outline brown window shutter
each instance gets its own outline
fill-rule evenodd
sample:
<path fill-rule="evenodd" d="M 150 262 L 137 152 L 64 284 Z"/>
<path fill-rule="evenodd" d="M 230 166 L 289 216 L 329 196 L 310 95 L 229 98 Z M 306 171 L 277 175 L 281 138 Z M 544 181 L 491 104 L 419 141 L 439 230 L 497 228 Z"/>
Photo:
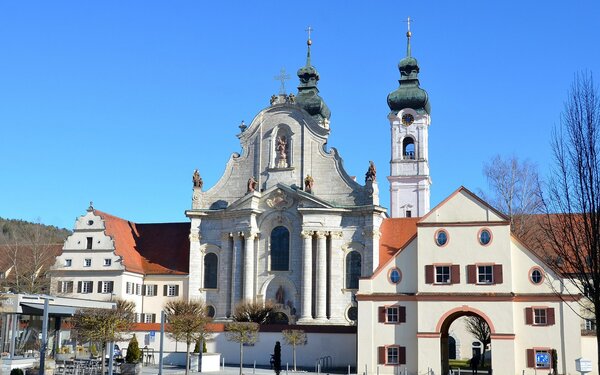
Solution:
<path fill-rule="evenodd" d="M 530 368 L 534 368 L 535 366 L 535 353 L 534 349 L 527 349 L 527 367 Z"/>
<path fill-rule="evenodd" d="M 98 293 L 102 293 L 102 281 L 98 281 L 98 286 L 97 291 Z"/>
<path fill-rule="evenodd" d="M 555 323 L 555 312 L 554 308 L 548 308 L 546 309 L 547 321 L 547 325 L 554 325 Z"/>
<path fill-rule="evenodd" d="M 459 284 L 460 282 L 460 266 L 458 265 L 452 265 L 451 268 L 451 283 L 454 284 Z"/>
<path fill-rule="evenodd" d="M 82 291 L 82 281 L 78 281 L 77 286 L 77 293 L 81 293 Z"/>
<path fill-rule="evenodd" d="M 175 296 L 179 296 L 179 285 L 176 285 L 175 288 Z"/>
<path fill-rule="evenodd" d="M 399 306 L 398 309 L 398 313 L 399 317 L 398 322 L 401 323 L 405 323 L 406 321 L 406 307 L 404 306 Z"/>
<path fill-rule="evenodd" d="M 62 288 L 62 283 L 63 282 L 59 281 L 57 283 L 57 293 L 61 293 L 62 292 L 61 288 L 62 290 L 61 286 Z"/>
<path fill-rule="evenodd" d="M 151 319 L 152 323 L 156 323 L 156 315 L 154 312 L 152 315 L 152 321 Z"/>
<path fill-rule="evenodd" d="M 406 347 L 402 347 L 402 346 L 398 348 L 399 354 L 399 364 L 406 364 Z"/>
<path fill-rule="evenodd" d="M 503 282 L 503 274 L 502 265 L 500 264 L 493 266 L 493 278 L 494 284 L 502 284 Z"/>
<path fill-rule="evenodd" d="M 153 296 L 156 296 L 157 295 L 158 285 L 156 284 L 154 284 L 154 292 Z"/>
<path fill-rule="evenodd" d="M 386 321 L 386 307 L 382 306 L 378 307 L 378 322 L 383 323 L 387 322 Z"/>
<path fill-rule="evenodd" d="M 109 291 L 111 294 L 114 290 L 114 281 L 109 281 Z"/>
<path fill-rule="evenodd" d="M 142 285 L 142 295 L 144 295 L 145 297 L 146 293 L 146 285 Z"/>
<path fill-rule="evenodd" d="M 467 265 L 467 283 L 471 284 L 475 284 L 476 282 L 476 266 L 474 265 Z"/>
<path fill-rule="evenodd" d="M 379 348 L 378 346 L 378 364 L 385 364 L 386 362 L 386 349 L 384 346 L 380 346 Z"/>
<path fill-rule="evenodd" d="M 73 281 L 69 281 L 67 285 L 67 292 L 69 293 L 73 293 Z"/>
<path fill-rule="evenodd" d="M 532 325 L 533 323 L 533 309 L 531 308 L 526 308 L 525 311 L 525 323 L 528 325 Z"/>
<path fill-rule="evenodd" d="M 429 284 L 433 284 L 434 282 L 434 278 L 433 265 L 426 265 L 425 268 L 425 283 Z"/>
<path fill-rule="evenodd" d="M 167 290 L 168 286 L 166 285 L 164 285 L 163 288 L 163 296 L 167 296 Z"/>

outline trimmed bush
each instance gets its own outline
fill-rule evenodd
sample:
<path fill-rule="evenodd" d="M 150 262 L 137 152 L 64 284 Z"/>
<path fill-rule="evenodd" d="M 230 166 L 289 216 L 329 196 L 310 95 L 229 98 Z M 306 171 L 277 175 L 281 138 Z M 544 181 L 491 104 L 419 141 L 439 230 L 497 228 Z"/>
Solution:
<path fill-rule="evenodd" d="M 24 375 L 24 373 L 22 369 L 18 368 L 15 368 L 11 370 L 10 375 Z"/>
<path fill-rule="evenodd" d="M 135 333 L 134 335 L 130 341 L 127 350 L 126 357 L 125 359 L 126 363 L 138 363 L 142 357 L 142 353 L 139 347 L 139 345 Z"/>

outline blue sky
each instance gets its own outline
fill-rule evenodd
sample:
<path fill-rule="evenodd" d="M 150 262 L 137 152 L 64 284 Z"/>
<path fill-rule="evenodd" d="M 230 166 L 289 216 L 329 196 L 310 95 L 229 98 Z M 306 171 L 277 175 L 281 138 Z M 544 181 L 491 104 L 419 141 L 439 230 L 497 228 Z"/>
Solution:
<path fill-rule="evenodd" d="M 136 222 L 185 221 L 184 211 L 191 206 L 191 172 L 198 167 L 207 187 L 213 185 L 219 178 L 231 153 L 241 151 L 236 136 L 241 119 L 249 123 L 280 87 L 273 78 L 284 66 L 293 78 L 287 82 L 288 92 L 297 86 L 296 70 L 305 63 L 306 26 L 314 27 L 312 61 L 321 75 L 320 90 L 332 112 L 329 145 L 338 149 L 350 175 L 363 176 L 371 159 L 377 164 L 383 206 L 389 206 L 388 180 L 390 152 L 387 94 L 396 89 L 399 76 L 397 64 L 406 52 L 406 16 L 413 18 L 412 52 L 421 66 L 421 86 L 428 91 L 432 105 L 429 152 L 432 177 L 432 207 L 461 185 L 474 190 L 485 187 L 481 166 L 495 154 L 514 155 L 536 162 L 544 175 L 551 164 L 550 132 L 557 122 L 575 71 L 592 71 L 600 83 L 600 4 L 596 1 L 432 1 L 428 2 L 386 1 L 254 1 L 224 2 L 134 0 L 130 1 L 1 1 L 0 11 L 0 215 L 72 228 L 75 217 L 83 213 L 91 199 L 99 209 Z"/>

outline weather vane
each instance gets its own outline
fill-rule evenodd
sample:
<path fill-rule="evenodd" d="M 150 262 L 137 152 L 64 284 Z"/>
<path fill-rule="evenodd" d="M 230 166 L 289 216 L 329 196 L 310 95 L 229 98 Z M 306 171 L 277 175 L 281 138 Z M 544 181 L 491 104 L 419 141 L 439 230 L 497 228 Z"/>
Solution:
<path fill-rule="evenodd" d="M 280 74 L 274 77 L 274 79 L 279 81 L 281 82 L 279 94 L 281 95 L 285 95 L 286 94 L 285 87 L 285 81 L 290 79 L 290 75 L 286 73 L 286 71 L 284 67 L 280 69 Z"/>

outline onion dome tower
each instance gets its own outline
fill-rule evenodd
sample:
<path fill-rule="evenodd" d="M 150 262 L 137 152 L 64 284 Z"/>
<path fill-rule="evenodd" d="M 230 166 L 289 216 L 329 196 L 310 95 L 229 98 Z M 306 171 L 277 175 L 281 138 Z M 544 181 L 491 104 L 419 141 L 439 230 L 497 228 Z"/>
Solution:
<path fill-rule="evenodd" d="M 399 87 L 387 96 L 387 101 L 390 111 L 388 117 L 391 129 L 391 145 L 392 155 L 390 165 L 390 195 L 391 217 L 399 217 L 424 216 L 430 209 L 430 190 L 431 180 L 429 172 L 428 155 L 428 130 L 430 122 L 430 104 L 427 92 L 420 87 L 418 78 L 419 68 L 417 60 L 411 56 L 411 44 L 410 18 L 409 18 L 407 35 L 407 54 L 398 65 L 400 73 Z"/>
<path fill-rule="evenodd" d="M 298 87 L 298 93 L 296 99 L 296 103 L 308 112 L 319 124 L 325 128 L 329 128 L 329 121 L 331 113 L 328 107 L 322 98 L 318 95 L 319 91 L 317 87 L 317 84 L 320 78 L 319 74 L 314 66 L 311 65 L 311 49 L 312 42 L 310 38 L 310 27 L 309 30 L 309 36 L 307 42 L 307 54 L 306 65 L 300 68 L 297 73 L 301 84 Z"/>

